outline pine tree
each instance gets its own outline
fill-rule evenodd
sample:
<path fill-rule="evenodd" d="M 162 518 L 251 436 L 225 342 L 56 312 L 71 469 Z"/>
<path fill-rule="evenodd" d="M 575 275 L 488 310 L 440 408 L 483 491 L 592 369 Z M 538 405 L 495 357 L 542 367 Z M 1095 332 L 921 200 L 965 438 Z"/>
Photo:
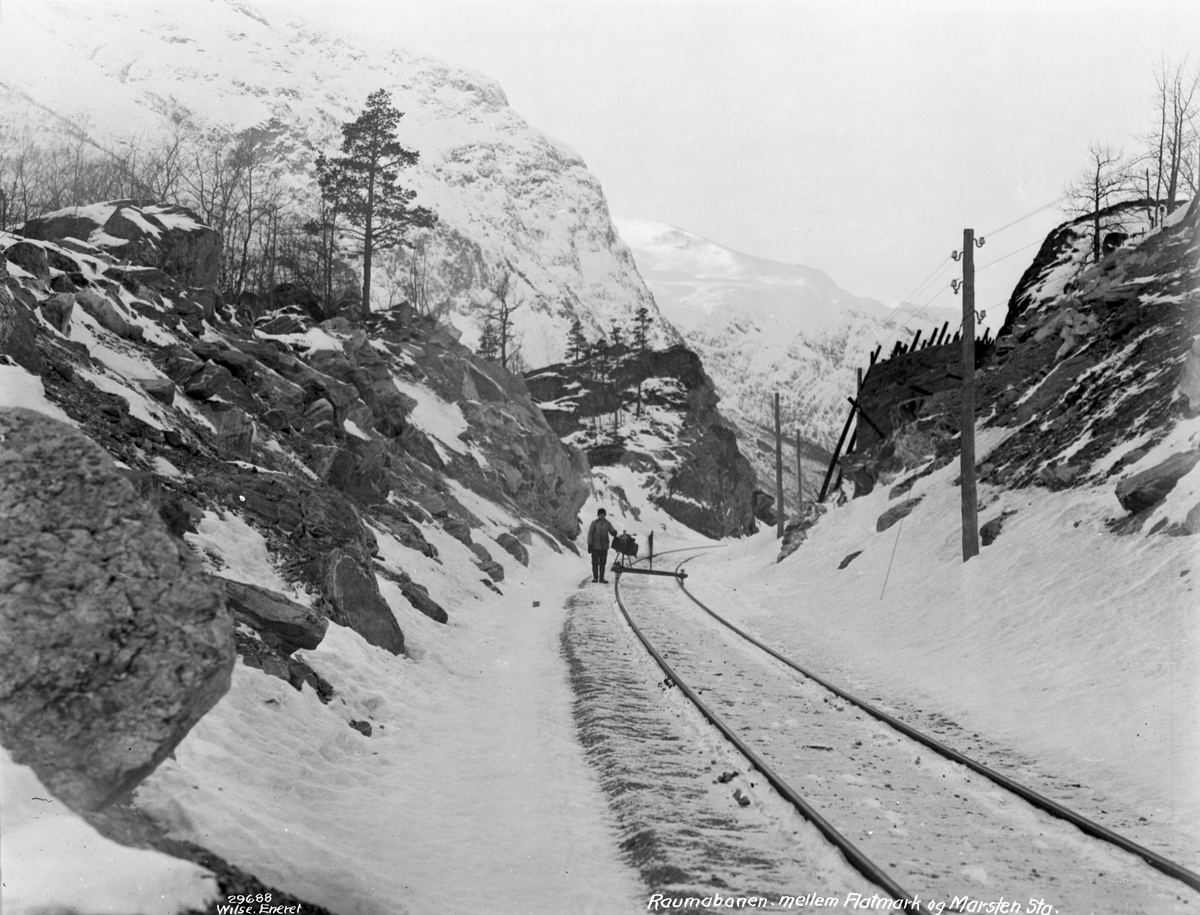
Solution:
<path fill-rule="evenodd" d="M 623 392 L 619 377 L 622 356 L 624 352 L 623 334 L 619 325 L 614 324 L 610 333 L 611 344 L 610 348 L 611 360 L 609 364 L 610 382 L 613 387 L 615 402 L 613 418 L 613 436 L 615 440 L 620 423 L 620 418 L 623 406 Z"/>
<path fill-rule="evenodd" d="M 348 233 L 359 243 L 363 264 L 362 308 L 365 314 L 370 312 L 372 258 L 376 252 L 402 246 L 409 228 L 430 228 L 436 223 L 436 217 L 429 209 L 413 205 L 416 193 L 398 184 L 399 171 L 416 163 L 420 154 L 401 145 L 397 137 L 397 128 L 403 114 L 392 105 L 389 93 L 381 89 L 368 95 L 366 109 L 353 121 L 342 125 L 341 155 L 330 158 L 321 153 L 317 160 L 318 180 L 322 195 L 349 224 Z"/>
<path fill-rule="evenodd" d="M 572 322 L 568 335 L 567 355 L 571 362 L 577 365 L 583 360 L 588 348 L 588 342 L 584 334 L 581 322 L 577 317 Z"/>
<path fill-rule="evenodd" d="M 650 315 L 647 307 L 643 305 L 638 308 L 634 315 L 633 344 L 639 355 L 644 354 L 648 348 L 649 328 L 651 321 Z"/>
<path fill-rule="evenodd" d="M 496 361 L 500 351 L 500 340 L 495 321 L 489 313 L 485 317 L 480 339 L 476 353 L 482 358 L 491 361 Z"/>
<path fill-rule="evenodd" d="M 649 339 L 650 313 L 645 305 L 638 307 L 634 317 L 633 338 L 633 344 L 639 358 L 644 356 L 648 349 Z M 639 419 L 642 414 L 642 384 L 641 377 L 644 373 L 644 368 L 639 368 L 639 378 L 636 398 L 637 404 L 636 414 Z"/>

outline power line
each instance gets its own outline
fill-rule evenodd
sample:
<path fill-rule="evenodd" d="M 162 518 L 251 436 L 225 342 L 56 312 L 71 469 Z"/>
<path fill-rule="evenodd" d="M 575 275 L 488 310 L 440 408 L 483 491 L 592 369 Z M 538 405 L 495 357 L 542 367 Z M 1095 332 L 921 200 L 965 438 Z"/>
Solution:
<path fill-rule="evenodd" d="M 976 268 L 976 272 L 981 271 L 1034 246 L 1043 243 L 1040 239 L 1023 246 L 1001 257 L 996 259 L 981 267 Z"/>
<path fill-rule="evenodd" d="M 914 290 L 901 299 L 895 311 L 904 312 L 910 304 L 910 300 L 929 288 L 952 264 L 952 258 L 948 256 L 942 260 Z M 904 323 L 898 325 L 889 321 L 892 330 L 889 339 L 894 336 L 898 339 L 901 332 L 907 329 L 909 323 L 924 313 L 941 294 L 952 287 L 948 282 L 936 291 L 915 310 L 910 313 Z M 994 236 L 1055 206 L 1067 198 L 1065 194 L 1003 225 L 980 236 L 981 239 Z M 976 268 L 976 272 L 986 269 L 1036 245 L 1042 244 L 1040 239 L 1012 251 L 996 259 L 981 267 Z M 878 331 L 885 321 L 881 320 L 873 323 L 871 330 L 873 335 L 880 345 L 885 343 Z"/>
<path fill-rule="evenodd" d="M 1047 203 L 1019 218 L 997 229 L 985 233 L 980 237 L 987 238 L 996 235 L 1044 211 L 1056 205 L 1066 198 L 1066 194 Z"/>

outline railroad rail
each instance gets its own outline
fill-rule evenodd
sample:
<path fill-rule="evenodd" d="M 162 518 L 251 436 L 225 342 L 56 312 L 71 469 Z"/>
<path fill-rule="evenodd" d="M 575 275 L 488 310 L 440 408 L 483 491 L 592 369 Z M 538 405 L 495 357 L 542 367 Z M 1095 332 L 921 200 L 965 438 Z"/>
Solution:
<path fill-rule="evenodd" d="M 689 591 L 681 572 L 686 559 L 676 565 L 676 579 L 683 594 L 693 603 L 731 632 L 792 670 L 885 725 L 948 760 L 961 765 L 1037 808 L 1076 827 L 1085 834 L 1135 856 L 1157 870 L 1200 892 L 1200 875 L 1077 813 L 952 748 L 827 681 L 728 621 Z M 613 586 L 618 606 L 631 629 L 668 677 L 711 724 L 716 727 L 763 776 L 772 787 L 793 806 L 832 844 L 840 850 L 853 867 L 891 896 L 905 912 L 923 912 L 920 897 L 904 888 L 826 819 L 802 796 L 703 699 L 695 688 L 684 680 L 638 625 L 622 597 L 619 576 Z"/>

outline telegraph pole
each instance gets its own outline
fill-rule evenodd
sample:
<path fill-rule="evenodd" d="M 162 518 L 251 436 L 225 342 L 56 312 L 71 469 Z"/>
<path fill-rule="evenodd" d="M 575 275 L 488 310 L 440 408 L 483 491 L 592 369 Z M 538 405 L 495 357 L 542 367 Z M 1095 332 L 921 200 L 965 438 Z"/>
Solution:
<path fill-rule="evenodd" d="M 780 396 L 777 392 L 774 396 L 774 412 L 776 440 L 776 486 L 777 508 L 777 538 L 781 539 L 784 535 L 785 520 L 784 515 L 784 495 L 782 479 L 782 437 L 780 411 Z"/>
<path fill-rule="evenodd" d="M 798 515 L 803 515 L 803 477 L 801 455 L 801 438 L 798 426 L 795 433 L 796 461 L 797 475 L 798 509 Z"/>
<path fill-rule="evenodd" d="M 973 251 L 977 244 L 982 246 L 984 239 L 975 240 L 973 229 L 964 229 L 962 256 L 963 269 L 962 278 L 963 306 L 962 337 L 962 362 L 963 366 L 962 393 L 960 474 L 961 478 L 962 549 L 964 562 L 979 553 L 975 464 L 975 324 L 974 295 L 974 268 Z"/>

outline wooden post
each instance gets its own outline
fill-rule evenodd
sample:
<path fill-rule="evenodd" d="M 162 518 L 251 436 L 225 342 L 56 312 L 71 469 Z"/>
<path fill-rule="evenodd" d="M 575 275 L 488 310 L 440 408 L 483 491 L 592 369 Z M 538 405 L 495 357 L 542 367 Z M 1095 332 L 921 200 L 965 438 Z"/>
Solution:
<path fill-rule="evenodd" d="M 975 349 L 974 272 L 973 251 L 975 246 L 974 229 L 964 229 L 963 248 L 963 293 L 962 356 L 963 365 L 960 463 L 962 510 L 962 546 L 964 562 L 979 554 L 975 465 Z"/>
<path fill-rule="evenodd" d="M 798 514 L 803 515 L 803 477 L 801 455 L 801 440 L 799 428 L 797 427 L 795 437 L 798 496 Z"/>
<path fill-rule="evenodd" d="M 852 406 L 838 441 L 818 496 L 818 502 L 823 502 L 825 498 L 834 470 L 837 465 L 837 461 L 855 415 L 856 408 Z"/>
<path fill-rule="evenodd" d="M 654 543 L 654 534 L 652 530 L 648 535 L 649 568 L 653 571 Z"/>
<path fill-rule="evenodd" d="M 774 411 L 776 442 L 776 487 L 777 509 L 777 538 L 781 539 L 784 535 L 785 520 L 784 513 L 784 495 L 782 479 L 782 438 L 780 408 L 780 396 L 777 392 L 774 396 Z"/>

